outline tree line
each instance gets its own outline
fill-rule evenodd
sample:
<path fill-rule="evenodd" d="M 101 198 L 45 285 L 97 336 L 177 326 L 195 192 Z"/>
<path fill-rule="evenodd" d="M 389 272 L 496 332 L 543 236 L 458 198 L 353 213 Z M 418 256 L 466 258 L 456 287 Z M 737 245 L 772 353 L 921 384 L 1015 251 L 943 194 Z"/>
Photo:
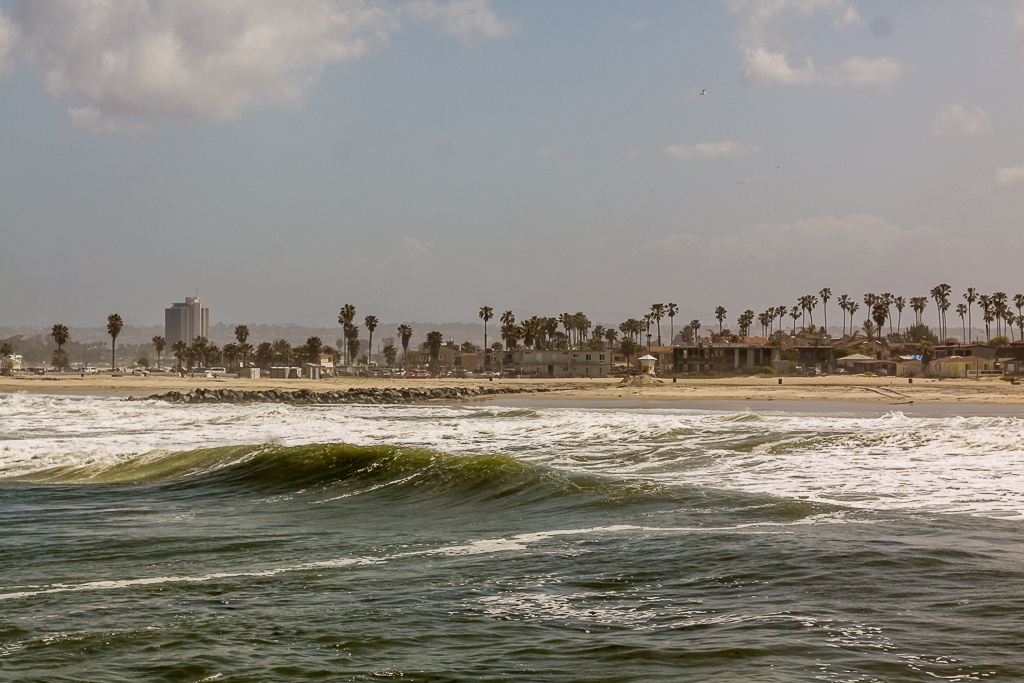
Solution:
<path fill-rule="evenodd" d="M 958 339 L 949 335 L 947 315 L 951 308 L 961 320 L 961 341 L 970 341 L 975 304 L 983 320 L 986 342 L 1014 340 L 1016 328 L 1024 340 L 1024 294 L 1009 295 L 1000 291 L 985 295 L 971 286 L 962 293 L 962 301 L 953 306 L 953 288 L 944 283 L 932 287 L 928 295 L 906 297 L 889 293 L 865 293 L 859 298 L 844 293 L 834 298 L 830 288 L 798 297 L 796 303 L 769 307 L 759 314 L 748 308 L 735 318 L 736 332 L 724 326 L 729 312 L 722 305 L 713 309 L 718 328 L 704 328 L 710 341 L 747 339 L 755 322 L 760 325 L 762 337 L 770 338 L 786 330 L 786 317 L 791 318 L 790 335 L 799 329 L 828 332 L 828 302 L 834 299 L 841 315 L 843 337 L 863 331 L 869 339 L 882 337 L 888 324 L 888 336 L 899 341 L 904 336 L 903 313 L 908 307 L 913 314 L 917 337 L 930 330 L 922 323 L 926 310 L 933 303 L 937 318 L 936 337 L 944 341 Z M 480 306 L 477 317 L 483 322 L 484 342 L 482 349 L 467 340 L 456 348 L 466 353 L 484 352 L 484 367 L 490 366 L 491 355 L 522 346 L 538 350 L 617 350 L 628 358 L 655 344 L 663 346 L 662 321 L 668 318 L 668 344 L 676 343 L 675 320 L 679 309 L 676 303 L 654 303 L 642 316 L 628 318 L 615 327 L 595 324 L 582 312 L 518 319 L 511 309 L 498 316 L 500 340 L 489 344 L 489 324 L 496 314 L 491 306 Z M 239 325 L 234 329 L 235 341 L 220 347 L 203 337 L 173 343 L 169 350 L 179 369 L 223 363 L 249 366 L 250 359 L 263 368 L 275 363 L 317 362 L 322 354 L 330 354 L 345 366 L 372 361 L 373 337 L 380 323 L 376 315 L 366 315 L 361 322 L 369 336 L 366 353 L 360 355 L 362 344 L 355 306 L 347 303 L 340 308 L 338 319 L 342 334 L 335 348 L 313 335 L 298 347 L 281 338 L 250 345 L 248 325 Z M 66 347 L 71 339 L 69 328 L 58 322 L 49 333 L 56 346 L 50 361 L 56 369 L 67 370 L 72 364 Z M 122 317 L 115 312 L 107 316 L 106 330 L 111 339 L 111 367 L 116 367 L 117 338 L 123 327 Z M 445 343 L 441 331 L 429 331 L 421 347 L 435 364 Z M 679 327 L 679 343 L 695 342 L 700 336 L 701 322 L 695 319 Z M 404 322 L 395 329 L 407 365 L 413 328 Z M 393 337 L 387 337 L 380 354 L 385 365 L 395 367 L 399 356 Z M 154 336 L 151 341 L 160 367 L 167 346 L 164 336 Z M 16 352 L 12 339 L 0 343 L 0 357 Z M 814 326 L 814 314 L 820 303 L 823 322 L 821 329 Z M 867 316 L 858 328 L 854 321 L 862 307 Z"/>

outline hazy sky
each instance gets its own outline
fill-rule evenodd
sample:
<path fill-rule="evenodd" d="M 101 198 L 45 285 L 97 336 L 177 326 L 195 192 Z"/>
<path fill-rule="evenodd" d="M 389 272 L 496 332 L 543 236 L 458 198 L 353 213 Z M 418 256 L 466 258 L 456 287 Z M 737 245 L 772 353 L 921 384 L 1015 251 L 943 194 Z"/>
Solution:
<path fill-rule="evenodd" d="M 746 307 L 758 312 L 828 286 L 835 294 L 871 291 L 923 296 L 938 282 L 989 291 L 1024 291 L 1024 1 L 680 0 L 116 0 L 0 0 L 0 325 L 102 325 L 108 313 L 119 312 L 128 324 L 159 324 L 165 307 L 198 290 L 216 322 L 332 324 L 346 301 L 382 320 L 472 321 L 483 304 L 525 317 L 583 310 L 596 322 L 642 316 L 653 302 L 676 302 L 685 318 L 726 306 L 730 321 Z"/>

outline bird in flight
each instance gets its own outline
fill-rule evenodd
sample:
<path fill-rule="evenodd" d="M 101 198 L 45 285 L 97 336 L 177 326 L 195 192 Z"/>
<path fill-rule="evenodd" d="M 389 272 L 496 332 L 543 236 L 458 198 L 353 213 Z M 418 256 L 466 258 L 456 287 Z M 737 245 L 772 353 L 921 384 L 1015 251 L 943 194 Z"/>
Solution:
<path fill-rule="evenodd" d="M 705 96 L 706 94 L 706 89 L 702 89 L 700 93 L 698 94 L 701 96 Z"/>

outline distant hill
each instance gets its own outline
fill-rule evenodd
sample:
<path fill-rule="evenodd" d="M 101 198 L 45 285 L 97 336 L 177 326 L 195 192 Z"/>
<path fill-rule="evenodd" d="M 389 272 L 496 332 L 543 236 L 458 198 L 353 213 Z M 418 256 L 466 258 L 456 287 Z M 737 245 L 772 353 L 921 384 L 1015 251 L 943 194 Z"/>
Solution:
<path fill-rule="evenodd" d="M 249 324 L 249 343 L 255 346 L 264 341 L 272 341 L 283 338 L 293 345 L 299 345 L 312 336 L 318 336 L 326 344 L 336 346 L 341 336 L 341 325 L 326 327 L 304 327 L 289 323 L 285 324 Z M 413 330 L 411 345 L 415 346 L 425 341 L 427 333 L 435 330 L 441 332 L 446 341 L 450 339 L 460 344 L 466 340 L 478 345 L 483 343 L 483 324 L 408 322 Z M 164 326 L 131 326 L 125 325 L 117 339 L 118 344 L 145 345 L 155 336 L 164 334 Z M 77 342 L 108 344 L 110 340 L 105 327 L 70 327 L 71 338 Z M 48 337 L 51 327 L 0 327 L 0 341 L 16 338 Z M 218 345 L 235 341 L 234 330 L 237 324 L 215 323 L 210 328 L 210 341 Z M 375 343 L 389 337 L 394 337 L 396 346 L 400 345 L 397 332 L 398 323 L 380 323 L 374 333 Z M 488 342 L 501 339 L 493 320 L 488 327 Z M 366 342 L 369 333 L 360 325 L 361 337 Z"/>

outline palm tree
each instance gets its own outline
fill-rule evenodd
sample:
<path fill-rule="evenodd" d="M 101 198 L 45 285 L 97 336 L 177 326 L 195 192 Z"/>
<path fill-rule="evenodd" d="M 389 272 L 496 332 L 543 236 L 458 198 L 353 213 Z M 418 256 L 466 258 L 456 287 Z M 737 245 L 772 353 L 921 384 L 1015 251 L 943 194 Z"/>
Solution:
<path fill-rule="evenodd" d="M 344 345 L 346 350 L 350 349 L 351 327 L 352 329 L 356 311 L 354 305 L 350 304 L 344 304 L 339 311 L 338 323 L 342 325 L 343 329 L 343 337 L 346 342 Z M 346 364 L 351 364 L 355 359 L 349 356 L 346 359 Z"/>
<path fill-rule="evenodd" d="M 714 312 L 715 316 L 719 323 L 719 332 L 721 335 L 723 328 L 723 323 L 727 313 L 726 309 L 722 306 L 717 306 Z"/>
<path fill-rule="evenodd" d="M 162 353 L 166 346 L 166 341 L 164 337 L 159 335 L 155 335 L 151 340 L 154 346 L 157 353 L 158 359 L 158 370 L 162 369 L 161 368 L 161 361 Z"/>
<path fill-rule="evenodd" d="M 607 328 L 604 333 L 604 337 L 608 344 L 609 351 L 613 350 L 614 346 L 617 336 L 617 331 L 613 328 Z"/>
<path fill-rule="evenodd" d="M 851 301 L 850 297 L 846 294 L 841 294 L 837 301 L 837 302 L 841 310 L 844 312 L 843 317 L 843 330 L 842 332 L 845 337 L 846 331 L 846 312 Z"/>
<path fill-rule="evenodd" d="M 638 352 L 639 348 L 638 344 L 631 339 L 625 338 L 620 343 L 619 348 L 620 352 L 625 356 L 627 363 L 627 367 L 631 367 L 631 358 Z"/>
<path fill-rule="evenodd" d="M 119 314 L 114 313 L 107 316 L 107 329 L 108 333 L 112 338 L 112 353 L 111 368 L 115 369 L 115 359 L 116 339 L 123 327 L 123 320 Z"/>
<path fill-rule="evenodd" d="M 661 303 L 656 303 L 651 305 L 651 318 L 657 323 L 658 341 L 658 346 L 662 346 L 662 341 L 660 327 L 660 322 L 665 314 L 665 304 Z"/>
<path fill-rule="evenodd" d="M 428 348 L 431 365 L 436 366 L 439 360 L 439 356 L 440 350 L 443 344 L 443 336 L 441 332 L 437 331 L 432 331 L 427 333 L 426 338 L 426 344 Z"/>
<path fill-rule="evenodd" d="M 286 340 L 282 338 L 272 341 L 272 347 L 275 354 L 280 360 L 280 361 L 288 364 L 291 353 L 291 344 Z"/>
<path fill-rule="evenodd" d="M 881 340 L 884 330 L 884 324 L 888 316 L 888 308 L 883 297 L 878 297 L 870 310 L 870 314 L 878 333 L 879 340 Z"/>
<path fill-rule="evenodd" d="M 973 326 L 971 318 L 973 304 L 978 298 L 978 294 L 976 289 L 969 286 L 963 296 L 967 303 L 968 327 L 969 329 L 973 330 Z"/>
<path fill-rule="evenodd" d="M 387 367 L 396 367 L 397 351 L 393 344 L 394 343 L 386 343 L 383 349 L 383 353 L 385 361 Z"/>
<path fill-rule="evenodd" d="M 209 343 L 206 349 L 205 362 L 207 366 L 214 365 L 221 365 L 223 362 L 223 352 L 221 348 L 215 344 Z"/>
<path fill-rule="evenodd" d="M 242 356 L 242 362 L 243 366 L 247 366 L 247 361 L 248 351 L 251 347 L 247 343 L 247 339 L 249 335 L 249 328 L 245 325 L 239 325 L 235 327 L 234 332 L 238 345 L 238 349 Z"/>
<path fill-rule="evenodd" d="M 851 299 L 847 306 L 849 312 L 850 318 L 850 333 L 852 338 L 854 331 L 854 317 L 856 313 L 860 308 L 860 304 L 856 301 Z"/>
<path fill-rule="evenodd" d="M 956 306 L 956 313 L 960 316 L 962 321 L 963 335 L 963 339 L 967 339 L 967 331 L 965 318 L 967 314 L 968 310 L 968 305 L 961 303 Z"/>
<path fill-rule="evenodd" d="M 819 296 L 822 302 L 823 308 L 824 326 L 825 334 L 828 335 L 827 312 L 827 303 L 832 295 L 831 289 L 826 287 L 821 289 L 819 293 Z"/>
<path fill-rule="evenodd" d="M 792 334 L 795 335 L 796 327 L 796 321 L 801 317 L 802 311 L 801 307 L 795 304 L 789 312 L 790 317 L 793 319 L 793 323 Z"/>
<path fill-rule="evenodd" d="M 988 305 L 982 307 L 983 311 L 983 320 L 985 324 L 986 334 L 986 341 L 991 342 L 991 323 L 994 318 L 994 314 L 992 306 L 990 302 L 987 301 Z M 979 303 L 981 303 L 981 297 L 979 297 Z"/>
<path fill-rule="evenodd" d="M 522 336 L 522 329 L 514 323 L 514 318 L 510 318 L 510 321 L 503 324 L 501 328 L 501 336 L 505 343 L 505 349 L 509 350 L 517 347 L 518 341 Z"/>
<path fill-rule="evenodd" d="M 978 295 L 978 302 L 983 314 L 983 320 L 985 323 L 987 341 L 990 341 L 990 324 L 992 321 L 992 304 L 990 296 L 985 294 Z"/>
<path fill-rule="evenodd" d="M 318 364 L 321 351 L 324 345 L 321 339 L 317 336 L 312 336 L 307 339 L 305 345 L 309 359 L 311 363 Z"/>
<path fill-rule="evenodd" d="M 405 363 L 408 366 L 408 350 L 410 341 L 413 331 L 410 325 L 406 324 L 400 324 L 397 330 L 400 337 L 404 355 Z"/>
<path fill-rule="evenodd" d="M 812 294 L 808 294 L 810 295 L 806 295 L 806 308 L 808 313 L 808 317 L 812 326 L 813 326 L 813 309 L 818 305 L 818 300 L 816 296 Z"/>
<path fill-rule="evenodd" d="M 182 340 L 178 340 L 171 345 L 172 352 L 177 361 L 177 368 L 180 372 L 182 368 L 182 362 L 188 350 L 188 345 Z"/>
<path fill-rule="evenodd" d="M 353 363 L 357 363 L 361 344 L 359 338 L 358 326 L 350 323 L 344 330 L 344 337 L 346 349 L 349 360 Z"/>
<path fill-rule="evenodd" d="M 874 324 L 869 318 L 863 322 L 862 327 L 867 337 L 868 343 L 872 345 L 872 348 L 874 348 L 874 343 L 873 341 L 874 333 L 876 329 Z"/>
<path fill-rule="evenodd" d="M 274 354 L 273 346 L 271 342 L 265 341 L 259 344 L 255 350 L 255 361 L 259 366 L 259 367 L 268 369 L 273 360 Z"/>
<path fill-rule="evenodd" d="M 749 327 L 753 324 L 755 317 L 753 310 L 747 309 L 738 318 L 737 322 L 739 329 L 739 336 L 744 338 L 749 336 Z"/>
<path fill-rule="evenodd" d="M 1007 311 L 1007 302 L 1008 298 L 1006 293 L 1000 291 L 992 294 L 991 298 L 995 308 L 996 321 L 997 325 L 997 336 L 1005 336 L 1002 327 L 1002 322 L 1005 318 L 1005 315 Z"/>
<path fill-rule="evenodd" d="M 945 312 L 949 307 L 948 298 L 951 288 L 948 284 L 943 283 L 934 287 L 930 291 L 930 295 L 935 301 L 938 313 L 939 323 L 940 337 L 943 342 L 946 338 Z"/>
<path fill-rule="evenodd" d="M 52 328 L 50 335 L 54 340 L 59 350 L 63 350 L 63 345 L 70 339 L 70 335 L 68 327 L 62 324 L 55 324 Z"/>
<path fill-rule="evenodd" d="M 910 302 L 911 307 L 915 314 L 915 323 L 921 326 L 923 313 L 927 305 L 927 297 L 921 296 L 911 297 Z"/>
<path fill-rule="evenodd" d="M 198 336 L 191 341 L 190 350 L 194 358 L 203 366 L 207 365 L 207 358 L 210 354 L 209 342 L 207 338 L 202 336 Z"/>
<path fill-rule="evenodd" d="M 678 311 L 677 303 L 668 303 L 665 310 L 670 322 L 670 345 L 674 343 L 674 318 Z"/>
<path fill-rule="evenodd" d="M 483 320 L 484 324 L 484 366 L 486 371 L 489 367 L 489 361 L 487 336 L 487 324 L 489 320 L 493 318 L 493 309 L 488 306 L 482 306 L 479 311 L 479 318 Z"/>
<path fill-rule="evenodd" d="M 906 306 L 906 299 L 902 296 L 897 296 L 894 300 L 894 304 L 898 312 L 897 327 L 896 331 L 899 335 L 901 331 L 901 323 L 902 313 Z"/>
<path fill-rule="evenodd" d="M 886 292 L 880 296 L 880 300 L 885 304 L 887 312 L 887 318 L 889 322 L 890 330 L 890 334 L 893 333 L 891 317 L 891 307 L 893 303 L 894 299 L 894 294 Z"/>
<path fill-rule="evenodd" d="M 368 349 L 368 353 L 371 357 L 373 353 L 372 339 L 373 333 L 379 323 L 377 316 L 369 315 L 364 318 L 364 325 L 369 332 Z M 379 357 L 378 362 L 379 364 Z"/>
<path fill-rule="evenodd" d="M 692 329 L 692 335 L 694 343 L 696 343 L 698 338 L 698 332 L 701 326 L 700 319 L 694 319 L 690 321 L 688 326 Z"/>
<path fill-rule="evenodd" d="M 878 296 L 868 312 L 875 325 L 878 340 L 881 341 L 884 336 L 884 324 L 888 317 L 888 309 L 883 296 Z"/>
<path fill-rule="evenodd" d="M 236 369 L 236 362 L 241 353 L 240 344 L 234 342 L 230 342 L 225 344 L 222 350 L 224 358 L 229 368 Z"/>
<path fill-rule="evenodd" d="M 69 366 L 68 356 L 63 347 L 70 337 L 69 331 L 66 325 L 60 324 L 55 324 L 52 329 L 51 336 L 57 344 L 57 348 L 54 352 L 52 360 L 54 367 L 60 370 L 66 370 Z"/>

